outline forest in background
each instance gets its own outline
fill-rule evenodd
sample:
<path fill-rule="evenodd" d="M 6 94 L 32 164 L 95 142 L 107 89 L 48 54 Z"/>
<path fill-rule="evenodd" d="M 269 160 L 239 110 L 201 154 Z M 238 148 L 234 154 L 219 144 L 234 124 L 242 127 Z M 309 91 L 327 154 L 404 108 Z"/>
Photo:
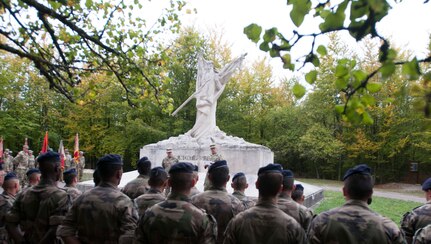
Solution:
<path fill-rule="evenodd" d="M 414 108 L 415 103 L 423 102 L 419 89 L 420 81 L 407 80 L 401 73 L 400 66 L 389 79 L 371 78 L 384 85 L 360 95 L 362 104 L 367 100 L 366 110 L 372 115 L 367 123 L 346 122 L 337 111 L 337 104 L 342 104 L 342 94 L 337 87 L 338 65 L 358 66 L 367 71 L 375 70 L 378 65 L 378 45 L 374 40 L 366 39 L 361 42 L 362 51 L 352 50 L 335 34 L 329 34 L 330 39 L 325 56 L 321 57 L 315 80 L 301 99 L 295 97 L 295 85 L 304 82 L 302 77 L 276 79 L 267 60 L 248 60 L 241 70 L 231 79 L 218 103 L 217 122 L 218 127 L 228 134 L 243 138 L 250 142 L 268 146 L 275 153 L 275 161 L 304 177 L 339 179 L 347 168 L 359 163 L 367 163 L 373 168 L 377 182 L 401 181 L 409 177 L 410 162 L 418 162 L 421 174 L 428 175 L 431 171 L 431 139 L 430 120 L 425 118 L 423 113 Z M 197 54 L 201 53 L 220 67 L 233 59 L 229 43 L 224 42 L 222 34 L 214 33 L 209 36 L 203 36 L 192 28 L 183 28 L 175 41 L 165 52 L 166 57 L 156 64 L 144 68 L 160 77 L 159 87 L 169 102 L 152 99 L 145 89 L 134 88 L 136 94 L 140 94 L 140 103 L 131 105 L 123 88 L 109 73 L 97 72 L 83 78 L 78 87 L 79 96 L 73 104 L 66 97 L 49 89 L 49 85 L 29 62 L 6 53 L 0 52 L 0 134 L 5 140 L 5 147 L 18 153 L 27 137 L 31 148 L 37 153 L 40 149 L 45 131 L 49 131 L 49 145 L 56 151 L 61 138 L 65 143 L 65 147 L 72 149 L 75 132 L 80 134 L 80 149 L 85 151 L 88 162 L 94 167 L 97 158 L 106 153 L 123 154 L 127 169 L 131 169 L 139 155 L 139 149 L 144 145 L 186 132 L 193 126 L 195 119 L 194 101 L 188 105 L 175 117 L 169 116 L 169 112 L 179 106 L 195 89 Z M 408 50 L 398 49 L 399 59 L 409 58 Z M 351 57 L 355 57 L 358 63 L 351 63 Z"/>

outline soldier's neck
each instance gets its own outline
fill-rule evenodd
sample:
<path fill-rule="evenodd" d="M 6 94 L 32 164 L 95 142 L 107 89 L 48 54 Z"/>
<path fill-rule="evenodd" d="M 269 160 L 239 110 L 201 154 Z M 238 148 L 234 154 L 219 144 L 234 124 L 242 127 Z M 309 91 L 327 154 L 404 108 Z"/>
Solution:
<path fill-rule="evenodd" d="M 260 196 L 259 195 L 259 199 L 258 197 L 259 202 L 264 202 L 268 203 L 277 204 L 277 197 L 270 197 L 264 196 L 266 197 Z"/>

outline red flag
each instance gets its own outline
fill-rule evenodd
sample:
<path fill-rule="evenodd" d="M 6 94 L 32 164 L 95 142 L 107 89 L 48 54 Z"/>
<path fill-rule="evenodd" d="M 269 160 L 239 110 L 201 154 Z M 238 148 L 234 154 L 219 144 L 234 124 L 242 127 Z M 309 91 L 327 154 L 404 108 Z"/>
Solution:
<path fill-rule="evenodd" d="M 79 149 L 79 140 L 78 133 L 76 133 L 74 147 L 73 159 L 76 165 L 79 161 L 80 156 Z"/>
<path fill-rule="evenodd" d="M 3 155 L 3 137 L 0 137 L 0 161 L 2 161 Z"/>
<path fill-rule="evenodd" d="M 41 151 L 41 153 L 46 153 L 48 150 L 48 131 L 46 131 L 46 133 L 44 137 L 43 144 Z M 26 142 L 27 144 L 27 140 L 26 138 Z"/>
<path fill-rule="evenodd" d="M 59 146 L 58 152 L 60 156 L 60 159 L 61 167 L 64 168 L 65 162 L 65 152 L 63 144 L 63 140 L 61 140 Z"/>

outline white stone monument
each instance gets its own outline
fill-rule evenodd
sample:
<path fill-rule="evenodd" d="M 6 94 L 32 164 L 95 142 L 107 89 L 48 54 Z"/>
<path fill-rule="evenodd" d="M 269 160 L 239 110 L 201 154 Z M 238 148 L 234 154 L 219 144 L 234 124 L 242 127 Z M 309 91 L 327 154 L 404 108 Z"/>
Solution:
<path fill-rule="evenodd" d="M 231 173 L 242 172 L 246 174 L 255 174 L 260 167 L 273 162 L 274 155 L 270 149 L 264 146 L 246 142 L 244 139 L 227 135 L 216 126 L 216 115 L 217 101 L 235 70 L 240 67 L 245 55 L 244 54 L 227 65 L 220 70 L 216 70 L 212 62 L 204 60 L 202 56 L 198 56 L 198 68 L 196 86 L 196 91 L 171 115 L 176 115 L 191 99 L 196 98 L 196 107 L 197 111 L 195 124 L 187 133 L 161 141 L 157 143 L 144 146 L 140 151 L 140 156 L 147 156 L 152 162 L 154 166 L 160 166 L 163 159 L 166 155 L 166 148 L 172 148 L 174 156 L 181 161 L 186 161 L 199 165 L 200 172 L 204 170 L 204 165 L 209 164 L 210 148 L 210 144 L 216 144 L 218 152 L 228 163 Z"/>

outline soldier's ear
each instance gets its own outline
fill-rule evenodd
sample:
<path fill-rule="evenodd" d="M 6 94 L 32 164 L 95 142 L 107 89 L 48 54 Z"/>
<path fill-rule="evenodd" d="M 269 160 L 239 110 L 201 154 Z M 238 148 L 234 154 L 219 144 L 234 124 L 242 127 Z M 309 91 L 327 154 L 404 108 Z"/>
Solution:
<path fill-rule="evenodd" d="M 196 178 L 193 177 L 191 183 L 191 187 L 194 187 L 196 184 L 197 183 Z"/>

